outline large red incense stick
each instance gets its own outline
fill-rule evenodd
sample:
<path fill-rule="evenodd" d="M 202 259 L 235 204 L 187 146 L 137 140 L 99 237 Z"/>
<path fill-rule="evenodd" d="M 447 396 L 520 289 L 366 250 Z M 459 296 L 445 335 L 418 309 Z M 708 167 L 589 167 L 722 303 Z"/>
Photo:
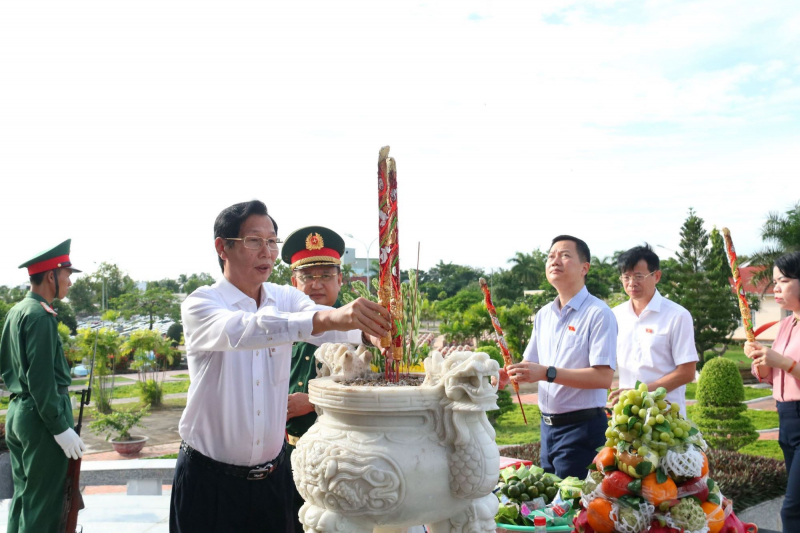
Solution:
<path fill-rule="evenodd" d="M 722 232 L 724 237 L 726 247 L 738 300 L 739 307 L 746 335 L 748 341 L 755 342 L 755 337 L 751 315 L 751 311 L 744 292 L 743 283 L 739 270 L 738 261 L 731 237 L 730 232 L 728 228 L 722 228 Z"/>
<path fill-rule="evenodd" d="M 400 284 L 399 251 L 397 205 L 397 190 L 396 167 L 394 159 L 387 156 L 391 147 L 385 146 L 379 151 L 378 174 L 379 222 L 379 257 L 380 267 L 378 296 L 380 302 L 391 314 L 391 332 L 381 340 L 385 362 L 386 377 L 394 381 L 399 380 L 399 367 L 403 352 L 403 308 Z"/>
<path fill-rule="evenodd" d="M 506 365 L 511 365 L 513 362 L 506 342 L 504 333 L 498 319 L 495 308 L 493 304 L 489 286 L 484 278 L 479 278 L 480 286 L 484 294 L 486 307 L 490 315 L 492 324 L 497 334 L 498 339 L 497 343 L 502 352 Z M 511 377 L 511 382 L 518 399 L 519 404 L 525 424 L 527 425 L 527 421 L 522 403 L 520 397 L 519 390 L 519 386 L 515 379 Z"/>

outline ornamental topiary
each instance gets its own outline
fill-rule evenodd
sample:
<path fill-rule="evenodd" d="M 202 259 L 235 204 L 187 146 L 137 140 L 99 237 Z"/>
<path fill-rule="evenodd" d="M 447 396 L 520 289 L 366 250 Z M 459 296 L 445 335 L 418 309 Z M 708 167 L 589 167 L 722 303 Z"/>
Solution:
<path fill-rule="evenodd" d="M 698 406 L 694 420 L 709 445 L 713 448 L 736 450 L 757 440 L 758 436 L 750 420 L 741 414 L 748 408 L 742 402 L 744 398 L 744 387 L 738 368 L 734 362 L 722 357 L 711 359 L 704 367 L 698 382 L 697 393 Z"/>

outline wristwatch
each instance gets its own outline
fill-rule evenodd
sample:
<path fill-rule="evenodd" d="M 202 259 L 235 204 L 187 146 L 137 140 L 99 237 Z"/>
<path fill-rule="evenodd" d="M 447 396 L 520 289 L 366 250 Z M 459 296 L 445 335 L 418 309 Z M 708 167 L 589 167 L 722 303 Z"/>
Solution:
<path fill-rule="evenodd" d="M 552 366 L 548 367 L 546 372 L 546 376 L 548 383 L 552 383 L 555 379 L 557 374 L 557 370 L 555 366 Z"/>

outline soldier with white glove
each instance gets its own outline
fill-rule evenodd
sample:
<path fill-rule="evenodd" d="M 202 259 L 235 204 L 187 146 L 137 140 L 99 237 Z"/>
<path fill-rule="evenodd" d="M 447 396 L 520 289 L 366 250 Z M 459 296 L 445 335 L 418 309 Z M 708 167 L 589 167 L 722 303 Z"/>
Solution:
<path fill-rule="evenodd" d="M 19 267 L 27 267 L 31 283 L 31 291 L 7 313 L 0 341 L 0 372 L 11 395 L 6 422 L 6 442 L 9 449 L 15 488 L 8 515 L 8 533 L 50 532 L 59 530 L 64 499 L 68 460 L 81 458 L 86 447 L 73 428 L 74 424 L 68 387 L 71 383 L 68 363 L 61 344 L 56 313 L 51 306 L 53 299 L 64 299 L 71 284 L 70 275 L 74 272 L 69 257 L 70 240 L 38 255 Z"/>

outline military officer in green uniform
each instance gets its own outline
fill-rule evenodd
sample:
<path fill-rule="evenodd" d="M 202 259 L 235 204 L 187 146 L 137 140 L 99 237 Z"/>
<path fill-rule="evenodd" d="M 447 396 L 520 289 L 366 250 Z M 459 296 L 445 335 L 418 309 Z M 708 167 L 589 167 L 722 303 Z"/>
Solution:
<path fill-rule="evenodd" d="M 6 442 L 9 449 L 14 483 L 14 492 L 9 509 L 7 532 L 12 533 L 55 533 L 60 526 L 68 460 L 82 457 L 86 446 L 73 429 L 74 423 L 68 389 L 71 378 L 57 329 L 56 314 L 50 306 L 54 299 L 65 297 L 71 284 L 70 274 L 81 271 L 73 268 L 69 257 L 71 240 L 67 240 L 22 264 L 19 268 L 27 267 L 32 287 L 26 297 L 12 308 L 7 315 L 0 340 L 0 371 L 11 396 L 6 422 Z"/>
<path fill-rule="evenodd" d="M 344 240 L 335 232 L 322 226 L 309 226 L 297 230 L 287 237 L 282 248 L 282 260 L 289 265 L 292 271 L 291 283 L 318 304 L 339 308 L 338 296 L 342 285 L 341 258 L 345 250 Z M 288 404 L 287 423 L 286 427 L 290 453 L 298 440 L 316 421 L 317 416 L 308 396 L 308 382 L 316 377 L 318 365 L 314 356 L 317 346 L 303 342 L 293 344 Z M 296 512 L 303 505 L 303 499 L 296 493 Z"/>

